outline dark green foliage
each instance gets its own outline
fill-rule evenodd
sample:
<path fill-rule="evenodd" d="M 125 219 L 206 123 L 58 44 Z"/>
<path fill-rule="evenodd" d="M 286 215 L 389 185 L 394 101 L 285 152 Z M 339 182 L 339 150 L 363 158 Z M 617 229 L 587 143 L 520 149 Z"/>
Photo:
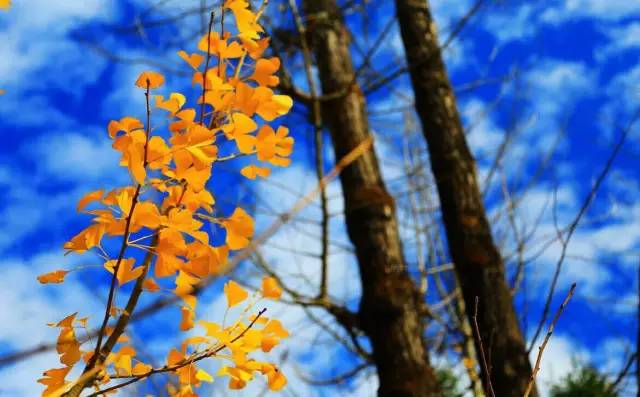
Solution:
<path fill-rule="evenodd" d="M 551 391 L 551 397 L 620 397 L 616 391 L 611 390 L 611 383 L 604 374 L 602 374 L 592 366 L 588 365 L 575 365 L 573 371 L 569 374 L 557 384 L 552 386 Z"/>
<path fill-rule="evenodd" d="M 462 397 L 464 393 L 460 391 L 459 378 L 449 369 L 440 368 L 436 370 L 437 380 L 440 386 L 442 393 L 443 397 Z"/>

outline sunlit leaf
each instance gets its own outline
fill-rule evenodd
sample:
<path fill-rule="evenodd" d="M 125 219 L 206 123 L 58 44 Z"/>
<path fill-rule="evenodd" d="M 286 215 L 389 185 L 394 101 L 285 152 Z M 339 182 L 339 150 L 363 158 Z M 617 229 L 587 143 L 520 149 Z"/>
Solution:
<path fill-rule="evenodd" d="M 51 283 L 58 284 L 63 282 L 65 277 L 68 272 L 69 271 L 61 270 L 57 270 L 55 271 L 43 274 L 37 277 L 38 281 L 43 284 L 47 284 Z"/>
<path fill-rule="evenodd" d="M 153 89 L 158 88 L 163 85 L 165 80 L 163 75 L 157 72 L 151 71 L 146 71 L 141 73 L 135 83 L 136 86 L 141 88 L 148 89 L 146 88 Z"/>
<path fill-rule="evenodd" d="M 276 279 L 272 277 L 264 277 L 262 281 L 262 286 L 261 291 L 263 296 L 267 298 L 275 299 L 279 299 L 282 293 L 282 291 Z"/>
<path fill-rule="evenodd" d="M 227 300 L 227 306 L 230 308 L 245 300 L 248 296 L 247 290 L 245 290 L 238 284 L 232 280 L 225 284 L 224 288 L 224 292 L 226 296 Z"/>

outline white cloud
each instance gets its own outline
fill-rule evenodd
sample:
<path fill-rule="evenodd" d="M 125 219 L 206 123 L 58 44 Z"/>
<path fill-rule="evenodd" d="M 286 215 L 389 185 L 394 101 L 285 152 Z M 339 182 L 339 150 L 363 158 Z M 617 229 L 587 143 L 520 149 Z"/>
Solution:
<path fill-rule="evenodd" d="M 459 18 L 463 17 L 471 8 L 473 4 L 471 0 L 464 0 L 452 2 L 445 0 L 435 0 L 430 3 L 432 12 L 441 30 L 450 25 L 457 22 Z"/>
<path fill-rule="evenodd" d="M 97 297 L 75 280 L 68 281 L 62 286 L 42 286 L 36 280 L 36 275 L 52 270 L 81 263 L 83 257 L 64 257 L 61 250 L 39 254 L 29 259 L 5 259 L 0 265 L 3 270 L 3 276 L 0 280 L 0 299 L 7 310 L 0 311 L 0 343 L 10 348 L 19 350 L 43 343 L 51 343 L 57 339 L 57 330 L 46 326 L 46 323 L 55 322 L 78 310 L 85 315 L 98 312 L 102 304 Z M 37 355 L 16 365 L 0 369 L 0 394 L 10 397 L 37 396 L 44 389 L 36 381 L 46 369 L 60 366 L 55 351 L 44 355 Z"/>
<path fill-rule="evenodd" d="M 615 108 L 622 109 L 628 112 L 635 111 L 640 100 L 640 65 L 634 65 L 628 69 L 614 76 L 609 83 L 606 91 L 612 102 L 611 106 Z"/>
<path fill-rule="evenodd" d="M 487 28 L 497 39 L 500 44 L 511 41 L 520 40 L 530 37 L 535 34 L 537 28 L 537 24 L 534 18 L 538 15 L 531 4 L 526 4 L 516 8 L 513 12 L 500 12 L 494 9 L 486 18 L 486 24 Z"/>
<path fill-rule="evenodd" d="M 126 176 L 126 169 L 119 167 L 119 153 L 111 147 L 110 142 L 106 131 L 94 132 L 88 134 L 70 133 L 54 133 L 43 136 L 27 151 L 31 154 L 37 156 L 39 171 L 50 178 L 78 183 L 89 182 L 100 182 L 104 184 L 119 175 Z"/>
<path fill-rule="evenodd" d="M 492 155 L 503 140 L 504 132 L 496 126 L 484 102 L 474 98 L 464 103 L 461 110 L 464 123 L 468 128 L 467 140 L 477 160 L 481 162 L 487 159 L 492 159 Z"/>
<path fill-rule="evenodd" d="M 34 0 L 27 2 L 16 2 L 6 16 L 6 28 L 0 33 L 3 37 L 0 41 L 0 59 L 4 59 L 0 66 L 0 82 L 10 90 L 40 87 L 51 84 L 61 89 L 72 91 L 83 85 L 94 81 L 102 67 L 103 61 L 100 57 L 87 57 L 87 49 L 69 38 L 69 34 L 78 24 L 88 21 L 107 17 L 111 11 L 107 3 L 96 0 L 55 2 L 44 0 Z"/>
<path fill-rule="evenodd" d="M 607 28 L 603 29 L 603 33 L 608 36 L 609 41 L 606 45 L 601 47 L 596 50 L 596 57 L 600 62 L 605 61 L 611 56 L 615 56 L 625 51 L 640 48 L 640 22 L 635 22 L 619 27 Z"/>
<path fill-rule="evenodd" d="M 640 10 L 635 2 L 626 0 L 566 0 L 557 6 L 548 8 L 542 15 L 541 19 L 547 23 L 558 24 L 571 19 L 582 18 L 589 18 L 606 21 L 613 21 L 632 17 L 640 14 Z"/>
<path fill-rule="evenodd" d="M 550 59 L 543 59 L 535 62 L 535 66 L 524 75 L 525 79 L 533 93 L 535 111 L 543 118 L 555 119 L 562 115 L 566 115 L 567 107 L 581 95 L 588 94 L 591 89 L 596 87 L 597 79 L 595 72 L 582 63 L 576 62 L 569 62 Z"/>
<path fill-rule="evenodd" d="M 3 220 L 3 226 L 0 230 L 0 252 L 4 252 L 4 250 L 24 237 L 35 230 L 45 218 L 47 209 L 39 203 L 42 198 L 30 185 L 15 183 L 15 179 L 21 179 L 22 175 L 7 167 L 2 169 L 4 174 L 9 175 L 6 179 L 0 179 L 0 186 L 3 190 L 3 205 L 0 209 L 0 215 Z M 50 212 L 51 207 L 47 208 Z"/>

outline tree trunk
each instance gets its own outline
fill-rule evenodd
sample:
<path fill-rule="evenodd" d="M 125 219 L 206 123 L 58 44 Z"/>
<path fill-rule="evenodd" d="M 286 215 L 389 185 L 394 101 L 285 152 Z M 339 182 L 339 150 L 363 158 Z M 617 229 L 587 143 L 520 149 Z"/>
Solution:
<path fill-rule="evenodd" d="M 490 378 L 496 397 L 523 396 L 531 371 L 524 340 L 518 323 L 509 288 L 505 278 L 504 264 L 493 239 L 478 186 L 474 159 L 467 145 L 454 94 L 449 81 L 438 42 L 436 27 L 426 0 L 396 0 L 396 9 L 415 96 L 415 105 L 429 149 L 431 166 L 436 181 L 449 248 L 466 305 L 468 319 L 472 320 L 475 297 L 479 297 L 478 323 L 490 369 Z M 484 373 L 482 377 L 486 390 L 488 386 Z M 476 340 L 476 350 L 481 349 Z"/>
<path fill-rule="evenodd" d="M 404 261 L 395 212 L 394 200 L 386 190 L 374 151 L 369 150 L 340 174 L 344 198 L 347 231 L 356 251 L 362 286 L 362 296 L 358 314 L 360 326 L 370 340 L 379 380 L 378 396 L 401 397 L 441 396 L 433 369 L 429 362 L 423 339 L 423 326 L 420 313 L 422 298 L 409 275 Z M 341 13 L 334 0 L 304 0 L 303 6 L 309 25 L 307 30 L 313 45 L 323 94 L 340 93 L 324 103 L 324 118 L 331 135 L 336 158 L 341 158 L 370 136 L 364 98 L 354 78 L 354 72 L 348 47 L 348 35 Z"/>

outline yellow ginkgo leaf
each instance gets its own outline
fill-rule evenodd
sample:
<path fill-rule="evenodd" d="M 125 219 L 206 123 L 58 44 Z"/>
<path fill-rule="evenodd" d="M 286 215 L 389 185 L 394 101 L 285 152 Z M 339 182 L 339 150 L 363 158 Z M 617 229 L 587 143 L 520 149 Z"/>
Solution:
<path fill-rule="evenodd" d="M 196 378 L 201 381 L 208 382 L 210 383 L 214 381 L 213 377 L 208 373 L 202 369 L 198 369 L 196 373 Z"/>
<path fill-rule="evenodd" d="M 275 319 L 271 319 L 263 329 L 262 332 L 267 335 L 272 334 L 278 337 L 283 338 L 288 337 L 289 335 L 288 331 L 284 328 L 279 320 Z"/>
<path fill-rule="evenodd" d="M 268 352 L 274 347 L 279 344 L 280 340 L 279 338 L 271 336 L 266 336 L 261 338 L 260 343 L 261 348 L 263 352 Z"/>
<path fill-rule="evenodd" d="M 163 85 L 165 80 L 163 75 L 157 72 L 151 71 L 146 71 L 141 73 L 137 80 L 136 79 L 135 85 L 140 88 L 147 89 L 153 89 L 158 88 Z"/>
<path fill-rule="evenodd" d="M 11 5 L 11 0 L 0 0 L 0 9 L 4 9 L 4 10 L 8 9 Z"/>
<path fill-rule="evenodd" d="M 135 258 L 129 258 L 127 259 L 123 259 L 121 260 L 118 268 L 117 279 L 120 285 L 123 285 L 131 281 L 136 279 L 141 276 L 144 270 L 144 266 L 140 266 L 134 269 L 133 266 L 135 262 Z M 105 263 L 104 267 L 112 274 L 117 263 L 117 260 L 110 260 Z"/>
<path fill-rule="evenodd" d="M 80 350 L 80 345 L 76 338 L 75 332 L 72 327 L 66 327 L 61 329 L 56 345 L 57 352 L 60 354 L 60 362 L 70 367 L 80 360 L 82 354 Z"/>
<path fill-rule="evenodd" d="M 73 367 L 62 367 L 64 368 L 49 369 L 43 373 L 43 378 L 38 379 L 37 383 L 38 382 L 46 386 L 46 388 L 42 395 L 46 396 L 50 395 L 60 389 L 68 383 L 64 379 Z"/>
<path fill-rule="evenodd" d="M 137 376 L 144 375 L 151 371 L 152 370 L 152 366 L 143 363 L 141 362 L 137 362 L 133 367 L 131 371 L 132 374 Z"/>
<path fill-rule="evenodd" d="M 264 277 L 262 281 L 262 286 L 261 291 L 263 296 L 267 298 L 275 299 L 279 299 L 282 293 L 282 291 L 275 278 L 271 277 Z"/>
<path fill-rule="evenodd" d="M 182 331 L 186 331 L 191 329 L 194 325 L 195 314 L 193 310 L 189 307 L 183 306 L 181 309 L 182 315 L 182 319 L 180 324 L 180 328 Z"/>
<path fill-rule="evenodd" d="M 200 54 L 195 53 L 191 54 L 188 54 L 184 51 L 182 50 L 178 52 L 179 56 L 190 65 L 193 69 L 197 70 L 204 59 L 205 57 Z"/>
<path fill-rule="evenodd" d="M 144 126 L 141 121 L 135 118 L 131 117 L 125 117 L 119 120 L 112 120 L 108 125 L 108 131 L 109 135 L 112 139 L 116 136 L 118 132 L 124 131 L 128 135 L 137 130 L 143 130 Z"/>
<path fill-rule="evenodd" d="M 256 142 L 256 137 L 250 134 L 257 129 L 257 125 L 254 120 L 242 113 L 234 113 L 232 117 L 233 123 L 229 125 L 225 126 L 225 132 L 227 132 L 231 138 L 235 139 L 238 149 L 241 153 L 248 154 L 254 150 Z"/>
<path fill-rule="evenodd" d="M 255 81 L 259 84 L 263 86 L 268 86 L 273 87 L 277 86 L 279 82 L 279 78 L 274 75 L 280 67 L 280 61 L 278 57 L 274 57 L 269 59 L 259 59 L 256 63 L 254 72 L 250 78 Z"/>
<path fill-rule="evenodd" d="M 79 233 L 63 246 L 65 250 L 80 253 L 84 252 L 94 247 L 99 246 L 101 240 L 106 230 L 105 224 L 93 224 Z"/>
<path fill-rule="evenodd" d="M 253 220 L 249 214 L 241 208 L 237 207 L 230 217 L 222 222 L 222 226 L 226 229 L 227 233 L 226 238 L 226 244 L 228 245 L 229 249 L 236 250 L 244 248 L 249 245 L 249 238 L 254 234 L 254 225 Z"/>
<path fill-rule="evenodd" d="M 77 205 L 77 211 L 79 212 L 83 210 L 88 204 L 94 201 L 97 201 L 101 199 L 104 193 L 104 190 L 100 189 L 86 194 L 85 196 L 80 199 Z"/>
<path fill-rule="evenodd" d="M 270 168 L 266 167 L 260 167 L 253 164 L 246 166 L 241 169 L 240 173 L 247 178 L 253 180 L 258 176 L 263 178 L 267 178 L 270 174 Z"/>
<path fill-rule="evenodd" d="M 171 93 L 169 98 L 166 101 L 162 95 L 156 95 L 155 99 L 156 101 L 156 107 L 162 109 L 166 110 L 173 114 L 177 113 L 181 107 L 185 104 L 186 100 L 185 96 L 180 93 Z"/>
<path fill-rule="evenodd" d="M 224 285 L 224 292 L 226 296 L 227 300 L 227 306 L 230 308 L 245 300 L 248 296 L 248 292 L 245 290 L 238 284 L 235 281 L 231 280 Z"/>
<path fill-rule="evenodd" d="M 144 280 L 143 284 L 143 288 L 145 291 L 152 292 L 156 292 L 160 290 L 160 286 L 157 283 L 153 278 L 148 278 Z"/>
<path fill-rule="evenodd" d="M 51 283 L 56 284 L 62 283 L 64 280 L 64 278 L 68 272 L 69 271 L 61 270 L 57 270 L 55 271 L 43 274 L 37 277 L 38 281 L 43 284 L 47 284 Z"/>
<path fill-rule="evenodd" d="M 287 379 L 278 368 L 274 367 L 273 370 L 266 372 L 266 377 L 267 375 L 269 389 L 273 391 L 278 391 L 284 388 L 287 383 Z"/>

